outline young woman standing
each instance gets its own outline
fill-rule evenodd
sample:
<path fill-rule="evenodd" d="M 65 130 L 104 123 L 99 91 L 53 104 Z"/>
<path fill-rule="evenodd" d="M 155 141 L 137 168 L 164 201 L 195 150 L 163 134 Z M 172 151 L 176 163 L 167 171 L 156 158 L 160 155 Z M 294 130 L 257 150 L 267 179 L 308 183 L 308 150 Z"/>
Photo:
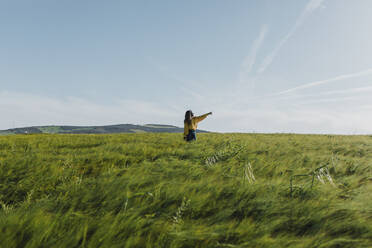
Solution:
<path fill-rule="evenodd" d="M 185 114 L 184 127 L 184 140 L 189 141 L 196 140 L 196 131 L 198 123 L 203 120 L 209 115 L 212 115 L 212 112 L 210 112 L 200 116 L 194 116 L 193 112 L 191 110 L 187 110 Z"/>

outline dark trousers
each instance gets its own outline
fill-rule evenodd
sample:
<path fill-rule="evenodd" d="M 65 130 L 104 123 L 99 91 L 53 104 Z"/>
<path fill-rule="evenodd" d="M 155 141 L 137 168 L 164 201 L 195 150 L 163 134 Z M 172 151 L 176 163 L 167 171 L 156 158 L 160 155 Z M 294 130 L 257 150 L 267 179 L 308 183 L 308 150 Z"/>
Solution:
<path fill-rule="evenodd" d="M 189 141 L 196 140 L 196 130 L 192 130 L 190 129 L 188 134 L 186 138 L 186 141 Z"/>

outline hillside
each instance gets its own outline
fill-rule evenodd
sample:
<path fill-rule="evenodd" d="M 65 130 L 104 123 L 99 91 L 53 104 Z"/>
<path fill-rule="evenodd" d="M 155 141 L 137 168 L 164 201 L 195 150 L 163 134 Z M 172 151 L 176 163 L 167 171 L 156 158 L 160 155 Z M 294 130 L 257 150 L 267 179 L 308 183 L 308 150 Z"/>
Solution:
<path fill-rule="evenodd" d="M 145 132 L 156 133 L 164 133 L 162 132 L 171 133 L 182 133 L 184 130 L 178 127 L 170 125 L 152 124 L 141 125 L 125 124 L 120 124 L 118 125 L 96 126 L 39 126 L 31 127 L 17 128 L 5 130 L 0 131 L 0 135 L 17 134 L 35 134 L 39 133 L 60 134 L 102 134 L 125 133 L 141 133 Z M 198 130 L 198 132 L 204 133 L 208 131 L 202 130 Z"/>
<path fill-rule="evenodd" d="M 197 142 L 185 143 L 178 134 L 160 133 L 91 135 L 12 135 L 0 137 L 0 247 L 193 247 L 268 247 L 310 247 L 348 247 L 353 248 L 372 247 L 372 136 L 293 135 L 289 134 L 199 134 Z"/>

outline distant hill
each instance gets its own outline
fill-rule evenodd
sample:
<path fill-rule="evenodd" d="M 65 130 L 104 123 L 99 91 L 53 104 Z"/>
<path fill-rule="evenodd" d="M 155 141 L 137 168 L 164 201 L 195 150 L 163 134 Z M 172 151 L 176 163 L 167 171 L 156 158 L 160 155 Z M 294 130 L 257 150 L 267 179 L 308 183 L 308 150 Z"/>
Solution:
<path fill-rule="evenodd" d="M 127 124 L 117 124 L 119 125 L 96 126 L 37 126 L 31 127 L 17 128 L 5 130 L 0 130 L 0 135 L 17 134 L 33 134 L 40 133 L 63 134 L 101 134 L 124 133 L 162 133 L 160 132 L 169 133 L 181 133 L 185 130 L 179 127 L 170 125 L 154 124 L 139 125 Z M 208 132 L 203 130 L 198 130 L 198 132 Z"/>

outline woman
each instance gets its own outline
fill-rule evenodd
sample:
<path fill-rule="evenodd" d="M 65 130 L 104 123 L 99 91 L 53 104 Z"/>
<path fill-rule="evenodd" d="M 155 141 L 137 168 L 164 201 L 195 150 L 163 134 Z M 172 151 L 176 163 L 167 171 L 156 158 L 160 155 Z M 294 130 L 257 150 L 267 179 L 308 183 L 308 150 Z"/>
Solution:
<path fill-rule="evenodd" d="M 184 127 L 184 138 L 187 142 L 188 141 L 196 140 L 196 134 L 197 124 L 201 121 L 205 119 L 208 115 L 212 115 L 212 112 L 199 116 L 194 116 L 191 110 L 187 110 L 185 114 Z"/>

